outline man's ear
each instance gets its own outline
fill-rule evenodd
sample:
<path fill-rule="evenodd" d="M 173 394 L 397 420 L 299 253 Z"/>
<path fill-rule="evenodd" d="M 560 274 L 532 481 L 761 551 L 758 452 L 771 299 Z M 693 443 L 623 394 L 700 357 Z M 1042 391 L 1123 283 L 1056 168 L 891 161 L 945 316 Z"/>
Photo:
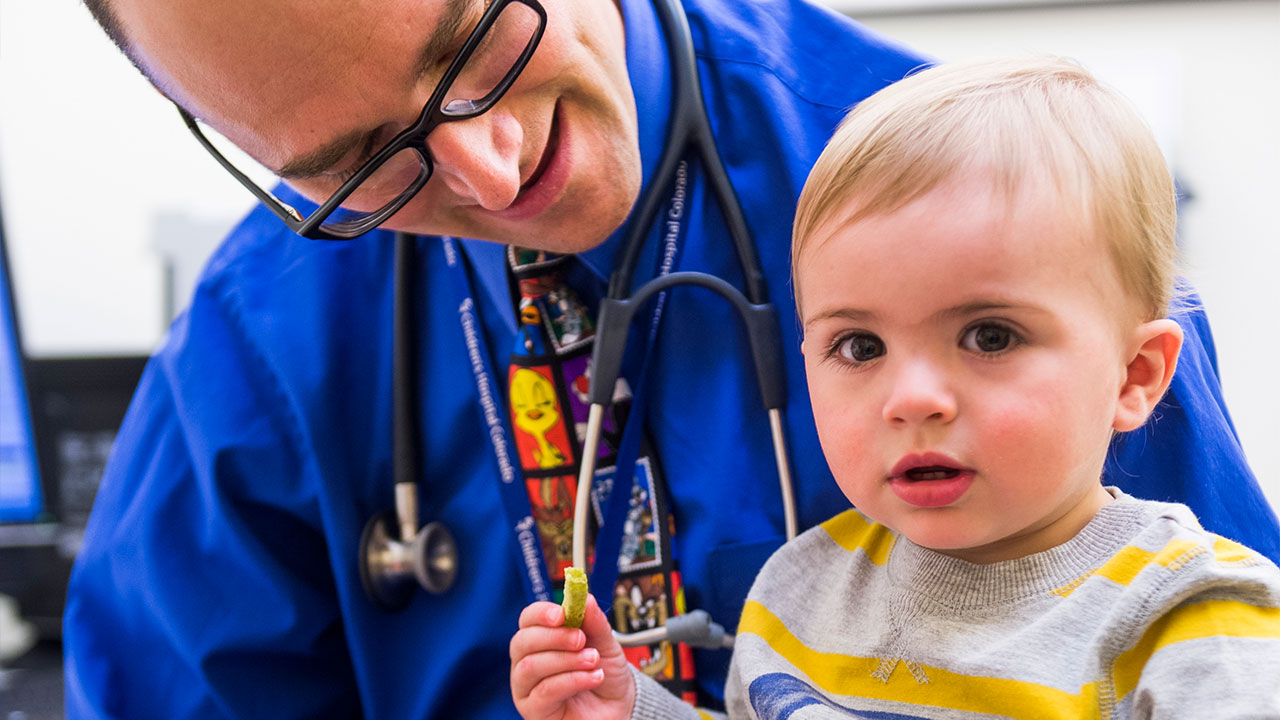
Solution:
<path fill-rule="evenodd" d="M 1172 319 L 1163 318 L 1140 325 L 1131 336 L 1125 380 L 1120 388 L 1113 425 L 1114 430 L 1125 432 L 1140 427 L 1165 393 L 1173 377 L 1183 340 L 1182 328 Z"/>

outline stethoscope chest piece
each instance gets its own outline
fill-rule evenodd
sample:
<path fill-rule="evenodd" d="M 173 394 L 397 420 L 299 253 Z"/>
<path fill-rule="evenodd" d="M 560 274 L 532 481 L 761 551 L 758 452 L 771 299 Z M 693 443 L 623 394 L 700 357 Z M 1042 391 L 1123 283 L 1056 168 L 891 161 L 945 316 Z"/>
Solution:
<path fill-rule="evenodd" d="M 408 606 L 418 585 L 431 594 L 441 594 L 449 590 L 455 581 L 458 570 L 458 548 L 450 531 L 440 522 L 429 522 L 414 534 L 409 543 L 398 539 L 395 529 L 397 523 L 396 514 L 389 511 L 375 516 L 369 520 L 362 533 L 359 560 L 361 580 L 366 594 L 385 610 L 398 611 Z"/>

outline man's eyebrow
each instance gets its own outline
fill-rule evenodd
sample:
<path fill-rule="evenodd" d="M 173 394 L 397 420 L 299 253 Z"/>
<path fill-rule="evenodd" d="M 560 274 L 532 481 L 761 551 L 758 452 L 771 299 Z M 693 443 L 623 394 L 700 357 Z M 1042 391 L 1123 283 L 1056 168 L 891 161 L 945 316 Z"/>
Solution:
<path fill-rule="evenodd" d="M 302 179 L 317 176 L 329 170 L 354 148 L 360 145 L 367 145 L 374 131 L 370 130 L 357 130 L 345 134 L 330 143 L 291 160 L 275 172 L 281 179 Z"/>
<path fill-rule="evenodd" d="M 276 173 L 281 179 L 304 179 L 325 173 L 357 147 L 370 144 L 376 128 L 352 131 L 318 148 L 286 162 Z M 474 0 L 450 0 L 443 15 L 423 45 L 414 64 L 413 78 L 420 78 L 430 69 L 453 41 L 463 23 L 466 8 Z"/>
<path fill-rule="evenodd" d="M 449 0 L 449 4 L 441 20 L 425 43 L 418 55 L 414 68 L 415 78 L 422 78 L 440 58 L 458 33 L 464 18 L 466 9 L 474 0 Z M 492 0 L 485 0 L 485 8 L 492 4 Z"/>

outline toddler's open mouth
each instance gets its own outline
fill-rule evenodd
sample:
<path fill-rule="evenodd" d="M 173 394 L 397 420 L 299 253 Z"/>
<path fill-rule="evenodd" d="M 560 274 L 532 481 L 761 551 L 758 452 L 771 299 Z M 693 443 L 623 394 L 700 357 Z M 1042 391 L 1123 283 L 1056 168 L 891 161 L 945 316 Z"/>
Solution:
<path fill-rule="evenodd" d="M 902 473 L 903 478 L 910 481 L 920 481 L 948 479 L 956 476 L 962 471 L 958 468 L 932 465 L 909 469 Z"/>
<path fill-rule="evenodd" d="M 925 508 L 935 508 L 949 505 L 960 499 L 974 482 L 976 475 L 975 470 L 966 467 L 943 453 L 930 452 L 908 455 L 900 459 L 889 473 L 888 487 L 902 500 L 912 505 Z"/>

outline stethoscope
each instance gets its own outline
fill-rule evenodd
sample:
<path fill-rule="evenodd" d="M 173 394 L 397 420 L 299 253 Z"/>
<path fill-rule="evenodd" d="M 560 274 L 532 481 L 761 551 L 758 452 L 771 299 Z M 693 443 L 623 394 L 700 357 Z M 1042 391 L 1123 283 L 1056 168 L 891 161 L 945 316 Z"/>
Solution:
<path fill-rule="evenodd" d="M 637 310 L 655 295 L 678 285 L 702 286 L 721 295 L 735 307 L 747 332 L 761 394 L 767 411 L 781 492 L 786 535 L 789 541 L 797 532 L 794 492 L 782 414 L 786 390 L 779 321 L 774 307 L 768 302 L 764 275 L 742 211 L 715 145 L 696 70 L 692 38 L 680 0 L 654 0 L 667 43 L 672 68 L 675 100 L 670 117 L 670 135 L 655 172 L 637 202 L 637 213 L 627 230 L 621 246 L 623 257 L 610 279 L 606 296 L 600 303 L 590 370 L 589 409 L 575 502 L 573 560 L 575 567 L 586 568 L 587 518 L 605 409 L 610 403 L 620 371 L 630 324 Z M 446 592 L 455 581 L 459 565 L 457 545 L 449 530 L 437 520 L 418 527 L 417 479 L 420 472 L 418 400 L 416 329 L 413 298 L 416 243 L 411 235 L 397 232 L 393 296 L 393 468 L 396 510 L 373 516 L 364 528 L 359 553 L 361 580 L 372 603 L 391 612 L 407 606 L 417 585 L 434 595 Z M 692 148 L 696 148 L 742 265 L 745 294 L 723 279 L 701 272 L 681 271 L 660 275 L 627 296 L 647 233 L 662 205 L 665 190 L 673 181 L 682 157 Z M 670 618 L 665 626 L 637 633 L 615 634 L 623 645 L 645 645 L 664 640 L 706 647 L 730 647 L 733 639 L 701 609 Z"/>

